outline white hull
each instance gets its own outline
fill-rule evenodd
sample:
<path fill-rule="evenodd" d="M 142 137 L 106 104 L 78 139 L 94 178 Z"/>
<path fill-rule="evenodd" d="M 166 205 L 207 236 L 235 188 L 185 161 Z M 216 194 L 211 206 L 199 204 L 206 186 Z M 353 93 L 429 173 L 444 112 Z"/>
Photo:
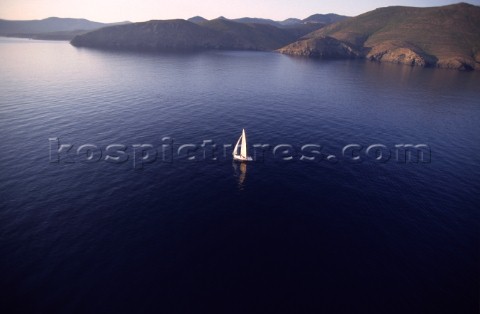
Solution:
<path fill-rule="evenodd" d="M 254 160 L 250 157 L 245 157 L 238 155 L 234 155 L 233 158 L 234 160 L 239 161 L 251 161 Z"/>

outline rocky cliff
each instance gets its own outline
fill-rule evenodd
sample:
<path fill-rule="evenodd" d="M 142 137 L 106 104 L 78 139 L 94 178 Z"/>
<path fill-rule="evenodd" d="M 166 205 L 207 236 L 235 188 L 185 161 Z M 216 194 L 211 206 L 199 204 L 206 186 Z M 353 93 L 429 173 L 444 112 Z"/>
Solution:
<path fill-rule="evenodd" d="M 424 67 L 431 66 L 464 70 L 480 69 L 480 7 L 463 3 L 448 6 L 427 8 L 399 7 L 393 7 L 381 8 L 328 26 L 305 36 L 298 41 L 277 50 L 282 53 L 293 55 L 320 57 L 364 58 L 375 61 L 396 63 Z"/>

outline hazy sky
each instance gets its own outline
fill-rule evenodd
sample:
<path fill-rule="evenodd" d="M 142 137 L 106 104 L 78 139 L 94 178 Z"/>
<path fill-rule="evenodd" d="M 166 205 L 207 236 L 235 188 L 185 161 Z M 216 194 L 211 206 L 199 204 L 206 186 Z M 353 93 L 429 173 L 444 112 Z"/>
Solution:
<path fill-rule="evenodd" d="M 308 0 L 179 0 L 173 1 L 157 0 L 26 0 L 0 0 L 0 19 L 40 19 L 52 16 L 85 18 L 96 21 L 105 22 L 112 22 L 128 20 L 135 22 L 157 19 L 188 18 L 196 15 L 200 15 L 209 19 L 223 15 L 228 18 L 248 17 L 260 17 L 281 20 L 290 17 L 304 18 L 315 13 L 336 13 L 345 15 L 354 16 L 379 7 L 394 5 L 417 6 L 436 6 L 454 3 L 461 1 L 437 0 L 388 0 L 344 1 L 340 0 L 334 1 Z M 480 0 L 470 0 L 469 3 L 480 5 Z"/>

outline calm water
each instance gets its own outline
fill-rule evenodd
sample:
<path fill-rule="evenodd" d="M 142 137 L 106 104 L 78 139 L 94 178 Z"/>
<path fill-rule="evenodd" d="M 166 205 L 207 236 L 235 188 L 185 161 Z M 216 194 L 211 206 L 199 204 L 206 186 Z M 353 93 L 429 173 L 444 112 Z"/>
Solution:
<path fill-rule="evenodd" d="M 478 313 L 479 270 L 480 180 L 479 152 L 480 134 L 480 74 L 444 70 L 424 69 L 351 61 L 320 61 L 293 58 L 271 53 L 235 52 L 213 52 L 188 55 L 166 55 L 110 52 L 75 48 L 64 42 L 0 39 L 0 171 L 0 262 L 1 304 L 15 311 L 42 313 L 112 313 L 116 312 L 209 313 L 216 310 L 226 313 L 393 313 Z M 336 161 L 299 162 L 283 162 L 267 154 L 266 161 L 240 166 L 230 160 L 164 163 L 159 160 L 134 170 L 131 145 L 148 143 L 161 148 L 163 137 L 172 137 L 177 145 L 213 140 L 218 144 L 235 143 L 243 127 L 247 130 L 249 145 L 289 143 L 298 149 L 305 144 L 321 144 L 323 153 L 337 156 Z M 363 163 L 351 163 L 340 155 L 346 144 L 383 144 L 390 148 L 405 143 L 430 145 L 431 163 L 378 163 L 362 155 Z M 75 146 L 90 143 L 102 148 L 113 143 L 126 144 L 130 159 L 124 163 L 93 162 L 49 163 L 49 137 Z"/>

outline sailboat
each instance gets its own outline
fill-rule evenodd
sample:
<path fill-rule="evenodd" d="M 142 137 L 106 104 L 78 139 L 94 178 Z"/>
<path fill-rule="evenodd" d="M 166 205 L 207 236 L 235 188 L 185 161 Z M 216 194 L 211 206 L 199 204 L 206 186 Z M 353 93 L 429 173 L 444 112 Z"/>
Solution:
<path fill-rule="evenodd" d="M 250 161 L 254 160 L 251 157 L 247 156 L 247 144 L 245 131 L 243 128 L 242 133 L 235 146 L 233 152 L 233 159 L 239 161 Z M 239 151 L 239 145 L 240 147 L 240 154 Z"/>

